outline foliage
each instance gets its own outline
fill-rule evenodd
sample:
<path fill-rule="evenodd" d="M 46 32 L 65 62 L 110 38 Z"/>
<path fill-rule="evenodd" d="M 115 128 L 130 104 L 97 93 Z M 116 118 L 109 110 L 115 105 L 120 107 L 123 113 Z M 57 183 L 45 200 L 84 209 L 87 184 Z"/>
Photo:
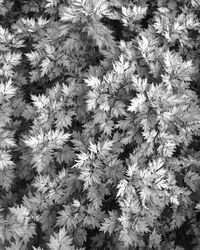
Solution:
<path fill-rule="evenodd" d="M 159 0 L 155 1 L 143 0 L 32 0 L 0 0 L 0 189 L 0 248 L 4 250 L 40 250 L 127 249 L 143 250 L 148 249 L 200 249 L 200 226 L 199 221 L 200 199 L 200 155 L 199 151 L 200 127 L 200 90 L 199 86 L 200 48 L 200 5 L 198 0 Z"/>

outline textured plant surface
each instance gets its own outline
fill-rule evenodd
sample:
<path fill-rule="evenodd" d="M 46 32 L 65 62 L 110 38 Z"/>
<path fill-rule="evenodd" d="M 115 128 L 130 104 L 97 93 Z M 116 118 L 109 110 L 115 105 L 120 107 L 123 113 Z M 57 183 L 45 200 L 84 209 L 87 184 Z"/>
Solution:
<path fill-rule="evenodd" d="M 164 250 L 200 249 L 200 86 L 200 0 L 21 0 L 0 0 L 0 249 L 6 250 L 141 250 L 166 249 Z"/>

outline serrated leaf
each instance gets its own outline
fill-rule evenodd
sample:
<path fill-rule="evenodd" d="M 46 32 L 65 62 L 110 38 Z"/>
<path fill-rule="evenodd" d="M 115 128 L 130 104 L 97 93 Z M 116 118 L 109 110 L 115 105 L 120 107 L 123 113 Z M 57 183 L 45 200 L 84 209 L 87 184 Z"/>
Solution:
<path fill-rule="evenodd" d="M 127 185 L 128 187 L 128 182 L 125 180 L 121 180 L 119 184 L 117 185 L 118 191 L 116 197 L 123 197 L 126 191 Z"/>
<path fill-rule="evenodd" d="M 90 142 L 89 150 L 94 153 L 97 154 L 98 151 L 97 146 L 90 141 L 89 144 Z"/>
<path fill-rule="evenodd" d="M 138 110 L 142 110 L 142 107 L 146 100 L 146 96 L 142 93 L 137 93 L 137 97 L 132 99 L 131 101 L 131 105 L 128 107 L 128 111 L 133 112 L 137 112 Z"/>
<path fill-rule="evenodd" d="M 104 222 L 101 224 L 100 231 L 103 231 L 104 233 L 108 232 L 110 236 L 114 231 L 116 226 L 117 220 L 118 219 L 117 212 L 115 211 L 109 211 L 109 217 L 104 219 Z"/>
<path fill-rule="evenodd" d="M 1 82 L 0 87 L 0 101 L 2 97 L 3 98 L 9 99 L 15 95 L 17 89 L 14 86 L 13 88 L 12 81 L 10 78 L 5 84 Z"/>
<path fill-rule="evenodd" d="M 50 59 L 48 58 L 44 58 L 46 59 L 43 59 L 40 65 L 41 67 L 41 76 L 45 76 L 43 75 L 47 74 L 48 71 L 50 67 L 51 63 Z"/>
<path fill-rule="evenodd" d="M 75 250 L 74 246 L 72 246 L 72 238 L 69 236 L 68 236 L 66 231 L 64 227 L 60 229 L 58 233 L 54 233 L 54 235 L 51 235 L 50 239 L 50 243 L 47 244 L 51 250 L 67 250 L 65 249 L 71 250 Z"/>
<path fill-rule="evenodd" d="M 153 231 L 150 235 L 149 238 L 149 247 L 151 248 L 157 246 L 159 247 L 161 242 L 161 235 L 156 232 L 155 227 Z"/>
<path fill-rule="evenodd" d="M 13 161 L 11 159 L 11 154 L 10 156 L 8 152 L 4 150 L 0 150 L 0 169 L 1 171 L 8 168 L 8 169 L 13 167 L 15 165 Z"/>

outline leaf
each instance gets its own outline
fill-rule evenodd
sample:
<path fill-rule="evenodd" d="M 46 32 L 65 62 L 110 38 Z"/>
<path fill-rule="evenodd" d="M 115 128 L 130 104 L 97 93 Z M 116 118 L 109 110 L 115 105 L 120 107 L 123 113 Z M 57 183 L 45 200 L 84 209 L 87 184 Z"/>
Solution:
<path fill-rule="evenodd" d="M 127 186 L 128 186 L 128 182 L 125 180 L 121 180 L 119 184 L 117 186 L 118 190 L 119 189 L 117 193 L 116 197 L 123 197 L 126 192 Z"/>
<path fill-rule="evenodd" d="M 199 203 L 195 206 L 195 210 L 196 209 L 200 210 L 200 203 Z"/>
<path fill-rule="evenodd" d="M 19 53 L 15 53 L 11 54 L 9 51 L 4 57 L 6 63 L 11 65 L 14 66 L 18 65 L 20 62 L 22 55 Z"/>
<path fill-rule="evenodd" d="M 164 145 L 160 145 L 157 150 L 158 152 L 163 154 L 164 157 L 172 157 L 174 152 L 175 152 L 176 148 L 176 143 L 172 141 L 168 140 L 169 141 L 166 141 Z"/>
<path fill-rule="evenodd" d="M 123 72 L 129 68 L 129 62 L 124 60 L 126 59 L 121 55 L 119 59 L 120 60 L 113 63 L 113 68 L 116 73 L 119 74 L 119 75 L 125 73 Z"/>
<path fill-rule="evenodd" d="M 108 17 L 110 16 L 109 3 L 105 0 L 100 0 L 102 1 L 96 0 L 94 2 L 94 6 L 93 13 L 97 15 L 100 18 L 104 16 L 108 16 Z"/>
<path fill-rule="evenodd" d="M 39 247 L 34 247 L 33 245 L 33 250 L 43 250 L 43 248 Z"/>
<path fill-rule="evenodd" d="M 40 28 L 42 28 L 50 21 L 47 19 L 42 18 L 44 17 L 39 17 L 38 19 L 38 23 L 37 23 Z M 58 3 L 58 0 L 53 0 L 54 2 L 55 5 L 57 1 Z"/>
<path fill-rule="evenodd" d="M 116 101 L 114 107 L 113 107 L 111 112 L 112 112 L 114 117 L 118 118 L 120 116 L 126 116 L 127 114 L 125 110 L 126 105 L 120 101 Z"/>
<path fill-rule="evenodd" d="M 111 135 L 113 128 L 114 125 L 112 120 L 110 120 L 110 121 L 102 123 L 100 126 L 100 130 L 104 132 L 103 133 L 107 135 Z"/>
<path fill-rule="evenodd" d="M 4 1 L 5 0 L 0 0 L 0 15 L 5 16 L 8 11 L 8 9 L 4 7 L 3 3 Z"/>
<path fill-rule="evenodd" d="M 60 20 L 64 22 L 68 22 L 69 21 L 74 23 L 78 21 L 80 17 L 78 16 L 79 14 L 79 12 L 74 10 L 74 9 L 64 6 L 61 7 L 63 8 L 59 8 L 60 12 L 59 11 L 61 19 Z"/>
<path fill-rule="evenodd" d="M 94 153 L 97 154 L 98 151 L 97 146 L 90 141 L 89 144 L 90 142 L 89 150 Z"/>
<path fill-rule="evenodd" d="M 95 109 L 97 105 L 97 101 L 98 93 L 90 91 L 88 93 L 88 100 L 86 100 L 87 106 L 87 110 L 90 111 Z"/>
<path fill-rule="evenodd" d="M 133 164 L 128 166 L 127 175 L 128 176 L 131 178 L 138 170 L 138 163 L 136 162 Z"/>
<path fill-rule="evenodd" d="M 80 168 L 84 165 L 87 160 L 89 160 L 89 155 L 84 152 L 80 153 L 82 154 L 77 154 L 78 159 L 76 161 L 77 163 L 72 167 Z"/>
<path fill-rule="evenodd" d="M 193 7 L 196 7 L 200 6 L 200 2 L 197 1 L 199 0 L 191 0 L 191 3 Z"/>
<path fill-rule="evenodd" d="M 156 246 L 158 246 L 159 248 L 161 241 L 161 235 L 157 233 L 155 228 L 154 228 L 152 233 L 150 234 L 149 239 L 149 247 L 152 248 Z"/>
<path fill-rule="evenodd" d="M 25 247 L 20 239 L 17 237 L 13 243 L 12 241 L 10 247 L 6 247 L 5 250 L 20 250 L 18 249 L 23 250 L 25 250 Z"/>
<path fill-rule="evenodd" d="M 125 25 L 131 25 L 132 23 L 141 19 L 145 16 L 147 11 L 147 7 L 138 6 L 136 5 L 132 5 L 134 6 L 130 6 L 126 7 L 122 6 L 122 16 L 123 14 L 122 20 Z"/>
<path fill-rule="evenodd" d="M 27 207 L 26 207 L 22 205 L 21 206 L 13 207 L 10 208 L 10 212 L 14 215 L 16 216 L 17 220 L 17 222 L 23 223 L 26 219 L 27 218 L 29 218 L 30 212 Z"/>
<path fill-rule="evenodd" d="M 44 61 L 43 59 L 40 65 L 41 67 L 41 76 L 43 76 L 48 73 L 48 72 L 50 69 L 52 65 L 50 59 L 49 58 L 45 58 Z"/>
<path fill-rule="evenodd" d="M 109 217 L 104 219 L 104 223 L 103 221 L 100 228 L 100 231 L 103 231 L 104 233 L 108 232 L 110 236 L 112 233 L 113 235 L 114 230 L 115 230 L 118 219 L 117 212 L 115 211 L 109 211 L 108 214 L 109 212 Z"/>
<path fill-rule="evenodd" d="M 172 220 L 170 224 L 170 229 L 173 230 L 181 227 L 186 220 L 185 215 L 180 213 L 181 212 L 175 211 L 172 216 Z"/>
<path fill-rule="evenodd" d="M 31 94 L 32 101 L 33 99 L 33 103 L 37 108 L 38 109 L 42 109 L 47 106 L 48 106 L 50 102 L 50 98 L 43 94 L 38 96 L 32 95 Z"/>
<path fill-rule="evenodd" d="M 114 142 L 109 140 L 106 140 L 103 144 L 101 148 L 101 154 L 104 156 L 108 154 L 111 149 L 112 149 L 113 145 Z"/>
<path fill-rule="evenodd" d="M 71 112 L 70 114 L 70 112 L 66 115 L 64 112 L 60 111 L 61 112 L 57 112 L 56 116 L 55 114 L 56 118 L 55 125 L 56 125 L 56 129 L 61 130 L 64 128 L 67 128 L 71 126 L 72 124 L 72 119 L 73 121 L 72 115 L 74 115 L 74 112 Z"/>
<path fill-rule="evenodd" d="M 138 38 L 138 44 L 140 49 L 143 53 L 147 50 L 149 46 L 149 42 L 147 38 L 144 36 L 142 36 L 140 40 Z"/>
<path fill-rule="evenodd" d="M 46 0 L 47 2 L 46 6 L 45 7 L 45 8 L 56 7 L 58 4 L 59 0 Z"/>
<path fill-rule="evenodd" d="M 38 175 L 35 179 L 35 181 L 33 185 L 36 189 L 37 187 L 37 191 L 40 192 L 45 193 L 48 189 L 48 188 L 50 181 L 50 176 L 48 175 Z"/>
<path fill-rule="evenodd" d="M 25 136 L 24 143 L 34 151 L 37 151 L 42 145 L 42 147 L 51 148 L 57 149 L 63 146 L 64 143 L 68 140 L 71 135 L 67 133 L 63 133 L 65 132 L 62 130 L 58 130 L 52 131 L 54 130 L 50 130 L 46 133 L 45 133 L 42 131 L 32 136 Z M 43 143 L 46 142 L 46 146 L 43 146 Z"/>
<path fill-rule="evenodd" d="M 88 0 L 74 0 L 73 2 L 73 6 L 77 8 L 84 8 L 82 7 L 86 6 L 90 4 Z"/>
<path fill-rule="evenodd" d="M 84 243 L 87 239 L 87 233 L 86 229 L 82 228 L 77 228 L 75 231 L 74 235 L 73 236 L 74 241 L 78 243 L 77 244 L 81 246 L 81 245 L 85 244 Z"/>
<path fill-rule="evenodd" d="M 56 225 L 60 227 L 65 226 L 67 226 L 68 230 L 70 230 L 74 228 L 76 228 L 76 222 L 74 217 L 72 213 L 72 209 L 71 209 L 70 205 L 63 205 L 64 210 L 59 211 L 59 215 L 57 217 L 56 221 Z"/>
<path fill-rule="evenodd" d="M 75 250 L 74 246 L 72 246 L 72 238 L 69 236 L 68 236 L 66 231 L 64 227 L 62 229 L 61 227 L 58 233 L 54 233 L 54 235 L 51 235 L 50 239 L 50 243 L 47 244 L 51 250 Z"/>
<path fill-rule="evenodd" d="M 146 91 L 147 87 L 147 81 L 146 77 L 145 79 L 143 79 L 138 75 L 132 75 L 132 83 L 135 88 L 136 91 L 138 92 L 142 92 Z"/>
<path fill-rule="evenodd" d="M 101 84 L 101 82 L 97 77 L 91 76 L 87 79 L 85 79 L 85 81 L 87 84 L 87 86 L 91 87 L 93 89 L 97 89 Z"/>
<path fill-rule="evenodd" d="M 5 84 L 1 82 L 0 87 L 0 102 L 2 98 L 3 98 L 7 100 L 11 98 L 15 95 L 17 89 L 14 86 L 13 88 L 12 81 L 10 78 Z"/>
<path fill-rule="evenodd" d="M 32 51 L 30 52 L 25 54 L 27 58 L 28 58 L 31 63 L 32 66 L 37 66 L 41 59 L 41 58 L 40 54 L 36 51 Z"/>
<path fill-rule="evenodd" d="M 161 168 L 164 164 L 165 163 L 165 159 L 160 157 L 156 159 L 155 160 L 154 158 L 152 162 L 149 162 L 149 166 L 152 172 L 155 171 L 157 171 L 161 169 Z"/>
<path fill-rule="evenodd" d="M 139 110 L 141 111 L 143 107 L 144 102 L 145 104 L 146 99 L 145 95 L 142 93 L 137 93 L 137 97 L 132 99 L 131 101 L 131 105 L 128 107 L 128 111 L 132 112 L 136 112 L 135 113 L 139 111 Z"/>
<path fill-rule="evenodd" d="M 102 170 L 101 169 L 96 167 L 94 170 L 89 167 L 85 166 L 86 167 L 82 168 L 80 174 L 78 178 L 79 179 L 84 181 L 84 190 L 88 189 L 88 188 L 93 186 L 97 184 L 100 185 L 101 183 Z"/>
<path fill-rule="evenodd" d="M 184 248 L 179 246 L 177 246 L 176 245 L 175 250 L 184 250 Z"/>
<path fill-rule="evenodd" d="M 4 150 L 0 150 L 0 170 L 3 171 L 4 169 L 8 169 L 13 168 L 15 164 L 14 163 L 11 159 L 11 155 L 9 155 L 8 151 Z"/>
<path fill-rule="evenodd" d="M 145 219 L 139 219 L 136 224 L 135 227 L 136 232 L 140 234 L 142 234 L 146 233 L 150 231 L 149 227 L 148 222 L 145 221 Z"/>
<path fill-rule="evenodd" d="M 90 22 L 87 27 L 86 27 L 82 30 L 85 32 L 87 32 L 88 37 L 93 39 L 93 40 L 97 46 L 98 46 L 100 50 L 104 48 L 108 48 L 112 51 L 115 46 L 115 42 L 112 36 L 112 31 L 109 29 L 104 25 L 96 20 L 93 20 L 93 22 Z"/>
<path fill-rule="evenodd" d="M 133 198 L 130 203 L 129 202 L 126 204 L 126 199 L 125 201 L 125 205 L 128 205 L 127 207 L 128 209 L 129 205 L 130 204 L 130 211 L 132 214 L 136 214 L 140 213 L 141 209 L 140 203 L 138 199 L 137 198 L 135 199 Z"/>
<path fill-rule="evenodd" d="M 74 80 L 68 85 L 67 85 L 63 83 L 62 86 L 62 92 L 63 92 L 65 96 L 69 96 L 71 94 L 75 87 L 75 80 Z"/>
<path fill-rule="evenodd" d="M 189 171 L 189 173 L 188 171 L 184 177 L 184 182 L 190 187 L 193 192 L 196 192 L 198 190 L 200 182 L 200 178 L 199 174 L 192 171 Z"/>

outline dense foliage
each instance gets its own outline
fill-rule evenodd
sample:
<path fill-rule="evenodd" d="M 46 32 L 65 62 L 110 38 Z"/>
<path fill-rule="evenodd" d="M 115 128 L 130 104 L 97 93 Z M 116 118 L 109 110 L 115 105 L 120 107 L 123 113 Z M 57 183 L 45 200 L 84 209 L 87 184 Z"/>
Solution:
<path fill-rule="evenodd" d="M 81 250 L 85 249 L 130 250 L 163 249 L 167 250 L 200 249 L 200 85 L 200 0 L 7 0 L 0 0 L 0 175 L 0 250 Z"/>

